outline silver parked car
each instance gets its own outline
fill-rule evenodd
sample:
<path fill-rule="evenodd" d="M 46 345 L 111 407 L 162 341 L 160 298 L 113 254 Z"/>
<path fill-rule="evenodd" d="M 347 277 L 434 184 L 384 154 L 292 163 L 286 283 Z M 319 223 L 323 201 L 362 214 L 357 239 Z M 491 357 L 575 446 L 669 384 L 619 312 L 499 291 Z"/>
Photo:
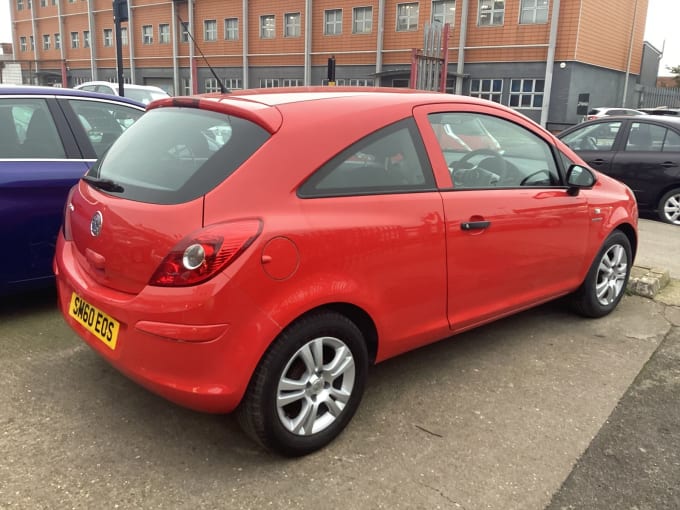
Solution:
<path fill-rule="evenodd" d="M 154 86 L 130 84 L 124 84 L 124 96 L 147 105 L 152 101 L 170 96 L 168 93 L 159 87 Z M 105 81 L 89 81 L 73 87 L 76 89 L 113 95 L 119 95 L 119 84 Z"/>

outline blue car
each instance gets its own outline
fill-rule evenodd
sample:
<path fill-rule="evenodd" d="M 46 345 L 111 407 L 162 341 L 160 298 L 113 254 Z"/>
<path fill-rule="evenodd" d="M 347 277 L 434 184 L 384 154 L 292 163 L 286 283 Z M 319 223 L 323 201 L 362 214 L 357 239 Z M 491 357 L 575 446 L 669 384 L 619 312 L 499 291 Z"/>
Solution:
<path fill-rule="evenodd" d="M 144 105 L 126 98 L 69 89 L 26 86 L 0 87 L 0 238 L 2 242 L 0 253 L 0 295 L 47 285 L 53 280 L 52 266 L 56 237 L 62 221 L 64 206 L 69 190 L 122 133 L 144 113 Z"/>

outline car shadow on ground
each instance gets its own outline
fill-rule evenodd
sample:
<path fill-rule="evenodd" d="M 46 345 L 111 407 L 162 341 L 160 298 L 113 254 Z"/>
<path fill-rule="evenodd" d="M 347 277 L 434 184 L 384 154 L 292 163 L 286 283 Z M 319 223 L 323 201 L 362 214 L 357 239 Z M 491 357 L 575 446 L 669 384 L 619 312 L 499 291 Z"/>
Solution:
<path fill-rule="evenodd" d="M 0 321 L 13 317 L 25 315 L 29 315 L 33 313 L 47 311 L 51 309 L 57 310 L 57 301 L 56 288 L 53 284 L 49 286 L 41 289 L 14 293 L 6 295 L 0 295 Z"/>

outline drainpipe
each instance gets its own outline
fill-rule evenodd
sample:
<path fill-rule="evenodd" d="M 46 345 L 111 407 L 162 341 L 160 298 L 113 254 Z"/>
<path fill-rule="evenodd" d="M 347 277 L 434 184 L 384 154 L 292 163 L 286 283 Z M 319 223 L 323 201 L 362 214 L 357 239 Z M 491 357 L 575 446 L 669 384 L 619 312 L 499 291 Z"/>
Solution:
<path fill-rule="evenodd" d="M 461 16 L 458 55 L 456 74 L 457 72 L 456 80 L 455 93 L 461 96 L 463 89 L 464 59 L 465 54 L 464 49 L 466 44 L 468 17 L 468 0 L 462 0 Z"/>
<path fill-rule="evenodd" d="M 634 9 L 633 24 L 631 30 L 629 43 L 629 47 L 625 77 L 623 95 L 622 103 L 622 107 L 626 107 L 628 88 L 628 83 L 629 79 L 633 48 L 634 33 L 636 25 L 638 0 L 635 0 Z"/>
<path fill-rule="evenodd" d="M 178 56 L 179 50 L 178 52 L 177 15 L 175 2 L 171 2 L 172 34 L 171 33 L 172 41 L 172 51 L 173 73 L 173 95 L 180 95 L 179 69 Z"/>
<path fill-rule="evenodd" d="M 58 26 L 60 41 L 60 55 L 62 64 L 61 68 L 62 80 L 62 87 L 68 87 L 68 82 L 67 65 L 65 57 L 64 40 L 63 34 L 64 30 L 64 25 L 63 18 L 61 12 L 61 6 L 62 0 L 57 1 L 58 22 Z"/>
<path fill-rule="evenodd" d="M 545 73 L 543 102 L 541 112 L 540 122 L 541 126 L 546 127 L 547 123 L 551 97 L 551 93 L 557 36 L 559 20 L 560 0 L 554 0 L 552 10 L 551 23 Z"/>
<path fill-rule="evenodd" d="M 248 59 L 249 45 L 249 23 L 248 0 L 242 0 L 242 15 L 243 21 L 241 30 L 243 41 L 242 53 L 243 51 L 242 62 L 242 83 L 243 89 L 249 89 L 249 63 Z"/>
<path fill-rule="evenodd" d="M 384 37 L 384 24 L 385 4 L 385 0 L 379 0 L 378 7 L 378 27 L 376 45 L 376 84 L 377 86 L 381 86 L 381 75 L 378 73 L 382 73 L 383 69 L 383 59 Z"/>
<path fill-rule="evenodd" d="M 94 14 L 93 9 L 92 0 L 88 0 L 87 4 L 88 6 L 88 17 L 89 39 L 90 60 L 91 70 L 91 79 L 96 81 L 98 78 L 98 71 L 96 61 L 96 37 L 95 33 L 96 27 L 94 19 Z"/>
<path fill-rule="evenodd" d="M 38 43 L 36 31 L 35 6 L 33 5 L 31 9 L 31 20 L 32 30 L 33 48 L 33 54 L 35 71 L 37 74 L 38 68 Z M 33 83 L 34 86 L 38 83 Z M 38 78 L 36 74 L 36 78 Z"/>
<path fill-rule="evenodd" d="M 135 69 L 134 58 L 135 53 L 134 48 L 134 39 L 135 41 L 133 26 L 134 28 L 133 17 L 132 0 L 128 0 L 128 22 L 127 26 L 129 51 L 129 57 L 130 79 L 132 84 L 136 83 Z"/>
<path fill-rule="evenodd" d="M 305 23 L 304 30 L 305 34 L 304 43 L 304 63 L 303 82 L 305 86 L 311 85 L 311 63 L 312 23 L 312 0 L 305 0 Z"/>

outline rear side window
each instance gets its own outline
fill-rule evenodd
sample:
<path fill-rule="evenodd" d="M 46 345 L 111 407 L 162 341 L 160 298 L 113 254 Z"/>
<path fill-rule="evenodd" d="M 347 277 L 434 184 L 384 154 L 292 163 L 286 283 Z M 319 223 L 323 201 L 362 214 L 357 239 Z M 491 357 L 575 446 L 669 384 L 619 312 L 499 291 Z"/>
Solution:
<path fill-rule="evenodd" d="M 122 187 L 122 191 L 115 191 L 116 195 L 132 200 L 149 203 L 170 204 L 187 202 L 207 193 L 229 176 L 259 148 L 270 136 L 264 129 L 249 121 L 236 117 L 194 108 L 160 108 L 149 111 L 123 133 L 118 140 L 87 174 L 92 177 L 109 180 Z"/>
<path fill-rule="evenodd" d="M 39 159 L 65 159 L 65 150 L 52 116 L 44 99 L 32 98 L 6 98 L 0 100 L 0 158 Z"/>

